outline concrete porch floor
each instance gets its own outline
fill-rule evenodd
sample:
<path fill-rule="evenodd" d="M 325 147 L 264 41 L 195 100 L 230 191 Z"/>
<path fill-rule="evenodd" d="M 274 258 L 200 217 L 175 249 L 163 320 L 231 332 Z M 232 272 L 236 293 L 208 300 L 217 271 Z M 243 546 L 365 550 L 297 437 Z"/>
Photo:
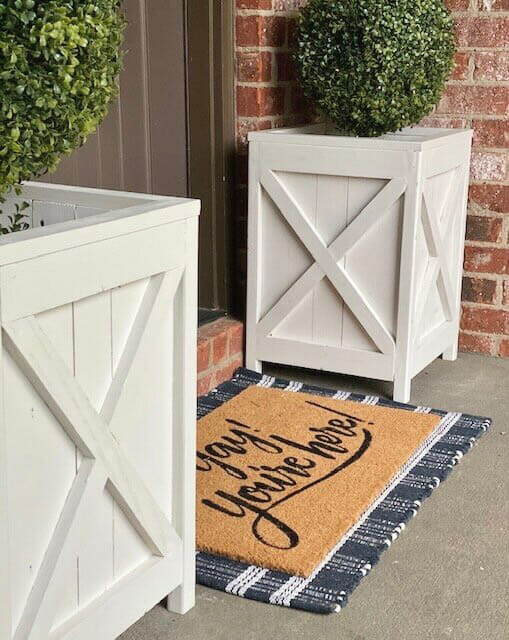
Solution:
<path fill-rule="evenodd" d="M 254 602 L 198 586 L 196 607 L 184 617 L 171 614 L 159 605 L 121 636 L 122 640 L 433 640 L 508 640 L 509 633 L 509 361 L 462 354 L 456 363 L 437 360 L 413 381 L 412 403 L 493 417 L 493 427 L 462 461 L 443 485 L 438 488 L 367 578 L 363 580 L 343 612 L 326 616 L 306 613 Z M 336 388 L 380 395 L 391 394 L 391 384 L 293 369 L 266 367 L 266 373 Z"/>

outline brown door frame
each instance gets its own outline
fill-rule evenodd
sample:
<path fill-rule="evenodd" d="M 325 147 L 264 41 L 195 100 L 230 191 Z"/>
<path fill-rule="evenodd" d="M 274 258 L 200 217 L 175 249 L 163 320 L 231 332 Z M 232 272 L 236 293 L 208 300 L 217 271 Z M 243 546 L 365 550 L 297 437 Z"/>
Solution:
<path fill-rule="evenodd" d="M 187 56 L 189 195 L 202 199 L 202 214 L 200 220 L 200 263 L 199 268 L 200 306 L 228 310 L 232 308 L 231 274 L 232 255 L 231 228 L 233 201 L 235 143 L 234 108 L 234 13 L 233 0 L 186 0 L 186 34 Z"/>

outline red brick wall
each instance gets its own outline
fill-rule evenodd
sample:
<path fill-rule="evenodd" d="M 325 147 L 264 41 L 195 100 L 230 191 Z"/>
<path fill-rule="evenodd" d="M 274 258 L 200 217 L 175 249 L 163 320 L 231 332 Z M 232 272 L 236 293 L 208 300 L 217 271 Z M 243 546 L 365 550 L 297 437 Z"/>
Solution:
<path fill-rule="evenodd" d="M 509 0 L 445 0 L 455 17 L 459 50 L 456 57 L 456 66 L 436 111 L 423 123 L 432 126 L 469 126 L 475 130 L 472 167 L 463 295 L 464 304 L 460 345 L 463 350 L 509 357 Z M 296 85 L 289 52 L 299 7 L 304 5 L 307 0 L 236 0 L 237 114 L 238 145 L 237 208 L 237 233 L 239 288 L 244 296 L 247 199 L 247 177 L 246 134 L 251 130 L 291 125 L 309 120 L 312 116 Z"/>
<path fill-rule="evenodd" d="M 197 368 L 198 375 L 197 388 L 198 395 L 204 395 L 219 384 L 231 378 L 234 372 L 238 367 L 243 365 L 243 326 L 241 322 L 230 318 L 223 318 L 214 322 L 201 326 L 198 331 Z"/>
<path fill-rule="evenodd" d="M 457 25 L 458 52 L 456 58 L 457 65 L 435 114 L 427 122 L 447 125 L 471 126 L 474 130 L 469 211 L 464 269 L 462 331 L 460 345 L 463 350 L 509 357 L 509 0 L 447 0 Z"/>
<path fill-rule="evenodd" d="M 239 311 L 242 312 L 245 295 L 247 224 L 247 135 L 249 131 L 285 126 L 297 125 L 309 121 L 311 112 L 294 80 L 295 75 L 291 59 L 290 50 L 295 31 L 298 8 L 304 4 L 303 0 L 236 0 L 236 79 L 237 125 L 237 178 L 236 237 L 238 273 L 237 290 L 239 294 Z"/>

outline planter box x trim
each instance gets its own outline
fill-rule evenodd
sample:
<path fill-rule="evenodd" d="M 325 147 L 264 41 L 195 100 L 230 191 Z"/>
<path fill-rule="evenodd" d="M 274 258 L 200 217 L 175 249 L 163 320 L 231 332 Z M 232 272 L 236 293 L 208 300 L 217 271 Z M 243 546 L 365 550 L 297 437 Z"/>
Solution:
<path fill-rule="evenodd" d="M 181 540 L 139 475 L 124 454 L 109 427 L 143 336 L 151 333 L 151 325 L 161 321 L 161 315 L 177 291 L 183 272 L 183 267 L 153 276 L 147 288 L 116 371 L 100 412 L 96 411 L 66 365 L 56 351 L 33 315 L 5 324 L 3 335 L 6 348 L 82 454 L 83 458 L 39 570 L 15 635 L 15 640 L 24 640 L 30 638 L 50 638 L 56 607 L 62 586 L 59 574 L 62 560 L 79 534 L 84 514 L 106 487 L 157 560 L 163 561 L 181 550 Z"/>
<path fill-rule="evenodd" d="M 438 228 L 442 218 L 443 211 L 447 209 L 448 204 L 456 193 L 452 186 L 453 184 L 461 186 L 461 181 L 457 179 L 454 171 L 448 185 L 448 190 L 440 211 L 434 211 L 426 183 L 423 192 L 422 222 L 428 250 L 430 257 L 423 279 L 421 290 L 420 303 L 416 316 L 418 327 L 421 321 L 433 287 L 437 285 L 439 294 L 447 321 L 451 321 L 454 317 L 456 304 L 455 294 L 446 260 L 447 254 L 443 248 L 444 240 L 449 237 L 454 216 L 450 215 L 444 226 L 443 235 Z"/>
<path fill-rule="evenodd" d="M 399 178 L 392 179 L 385 186 L 338 237 L 327 247 L 296 201 L 273 171 L 263 170 L 260 177 L 260 181 L 263 187 L 315 261 L 266 314 L 259 323 L 258 331 L 266 337 L 320 280 L 327 277 L 337 292 L 352 311 L 370 337 L 383 354 L 393 354 L 395 349 L 395 340 L 360 289 L 339 262 L 346 254 L 406 190 L 406 180 Z"/>

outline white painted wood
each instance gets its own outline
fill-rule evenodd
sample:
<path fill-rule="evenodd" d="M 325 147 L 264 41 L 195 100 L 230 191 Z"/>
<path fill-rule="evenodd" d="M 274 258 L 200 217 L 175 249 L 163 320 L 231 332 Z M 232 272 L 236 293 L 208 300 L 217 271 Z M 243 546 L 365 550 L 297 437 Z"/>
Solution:
<path fill-rule="evenodd" d="M 13 625 L 17 625 L 22 615 L 24 603 L 30 594 L 61 511 L 76 474 L 75 448 L 73 443 L 62 430 L 42 399 L 33 393 L 32 387 L 10 354 L 3 350 L 4 403 L 3 424 L 7 438 L 8 512 L 10 539 L 10 564 Z M 72 375 L 73 348 L 71 304 L 40 315 L 39 321 Z M 62 597 L 61 608 L 64 613 L 70 611 L 77 602 L 76 582 L 69 584 L 69 589 Z M 51 451 L 51 458 L 47 456 L 46 451 Z M 76 566 L 73 559 L 68 564 Z"/>
<path fill-rule="evenodd" d="M 263 217 L 261 205 L 262 195 L 262 190 L 259 179 L 258 143 L 254 141 L 249 144 L 249 174 L 250 178 L 249 187 L 249 211 L 257 213 L 248 217 L 248 247 L 246 325 L 246 365 L 253 370 L 261 373 L 262 363 L 257 356 L 256 337 L 257 327 L 261 316 L 262 292 L 261 288 L 262 282 L 262 231 Z"/>
<path fill-rule="evenodd" d="M 8 234 L 0 237 L 0 266 L 45 255 L 59 251 L 137 232 L 198 215 L 200 210 L 200 201 L 181 198 L 150 196 L 143 196 L 145 200 L 136 199 L 134 206 L 132 198 L 125 199 L 110 195 L 110 199 L 99 197 L 98 207 L 108 209 L 101 217 L 89 216 L 78 220 L 62 222 L 51 226 L 33 228 L 20 234 Z M 59 191 L 66 202 L 71 196 L 86 203 L 91 203 L 94 190 L 59 186 Z M 43 186 L 28 182 L 23 191 L 25 199 L 31 199 L 34 193 L 40 200 L 44 189 L 50 189 L 56 185 L 47 184 Z M 80 199 L 77 197 L 81 192 L 87 196 Z M 63 195 L 68 189 L 67 198 Z M 54 196 L 53 192 L 45 195 Z M 116 194 L 112 190 L 108 194 Z M 107 206 L 108 201 L 112 206 Z M 118 203 L 118 208 L 113 207 Z"/>
<path fill-rule="evenodd" d="M 395 151 L 374 149 L 370 150 L 350 148 L 347 154 L 334 154 L 335 147 L 319 147 L 292 145 L 288 154 L 288 145 L 278 144 L 280 138 L 276 138 L 275 143 L 261 146 L 260 155 L 261 166 L 270 167 L 274 171 L 282 171 L 306 173 L 310 166 L 314 166 L 313 173 L 317 175 L 342 175 L 361 178 L 369 175 L 375 178 L 399 178 L 407 173 L 411 152 L 399 153 Z"/>
<path fill-rule="evenodd" d="M 2 516 L 0 520 L 0 565 L 2 569 L 0 573 L 0 637 L 11 638 L 13 625 L 12 619 L 13 599 L 12 594 L 13 588 L 11 574 L 11 564 L 10 551 L 12 547 L 10 540 L 10 519 L 6 516 L 9 512 L 9 495 L 7 483 L 8 472 L 7 465 L 9 460 L 7 445 L 7 430 L 4 423 L 3 428 L 0 428 L 0 512 Z M 4 360 L 1 333 L 0 336 L 0 384 L 4 389 Z M 0 396 L 0 415 L 5 416 L 5 403 L 3 392 Z"/>
<path fill-rule="evenodd" d="M 429 352 L 441 354 L 449 346 L 454 344 L 455 336 L 455 322 L 447 322 L 428 333 L 415 350 L 412 366 L 412 377 L 421 372 L 429 363 Z"/>
<path fill-rule="evenodd" d="M 17 233 L 0 243 L 0 290 L 3 340 L 0 363 L 3 404 L 0 415 L 0 562 L 0 636 L 6 640 L 40 640 L 47 638 L 114 638 L 172 591 L 171 610 L 184 612 L 194 603 L 194 463 L 197 224 L 198 203 L 187 200 L 35 185 L 27 186 L 27 197 L 34 201 L 35 223 L 46 222 L 40 229 Z M 111 212 L 111 203 L 117 203 L 119 210 Z"/>
<path fill-rule="evenodd" d="M 63 307 L 58 307 L 39 314 L 37 319 L 42 329 L 70 371 L 75 372 L 74 360 L 75 356 L 74 333 L 74 306 L 70 304 Z M 77 544 L 66 557 L 62 559 L 63 568 L 62 569 L 66 583 L 69 587 L 58 601 L 56 610 L 55 619 L 66 619 L 76 608 L 79 604 L 79 588 L 76 576 L 79 559 Z M 66 458 L 65 469 L 69 468 L 67 486 L 71 486 L 73 464 L 74 466 L 74 482 L 78 473 L 78 459 L 79 453 L 77 448 L 74 444 L 74 460 L 70 454 L 68 462 Z M 54 427 L 61 439 L 69 440 L 53 416 Z M 52 498 L 48 497 L 47 502 Z"/>
<path fill-rule="evenodd" d="M 286 220 L 303 244 L 309 251 L 318 267 L 325 275 L 355 314 L 359 321 L 383 353 L 391 352 L 394 347 L 394 341 L 372 308 L 346 272 L 331 255 L 321 239 L 303 213 L 299 205 L 278 179 L 272 171 L 264 171 L 261 176 L 261 183 L 272 198 Z"/>
<path fill-rule="evenodd" d="M 286 224 L 285 218 L 280 216 L 278 207 L 274 204 L 272 218 L 268 223 L 263 235 L 266 250 L 262 259 L 270 259 L 272 268 L 276 274 L 272 285 L 275 293 L 279 293 L 282 284 L 285 286 L 292 274 L 297 274 L 310 265 L 311 259 L 309 253 L 296 232 L 289 243 L 288 249 L 294 260 L 285 260 L 285 264 L 281 264 L 282 243 L 275 247 L 272 241 L 274 223 L 279 220 L 282 225 Z M 278 318 L 271 328 L 273 336 L 277 336 L 281 330 L 286 336 L 302 341 L 312 341 L 314 333 L 314 314 L 316 284 L 314 288 L 303 293 L 293 304 L 294 312 Z M 286 190 L 290 193 L 293 199 L 299 203 L 301 215 L 316 229 L 316 218 L 318 191 L 318 176 L 307 174 L 285 172 L 278 175 L 278 179 L 282 181 Z M 272 198 L 271 193 L 265 189 L 264 197 Z M 300 247 L 300 253 L 296 255 L 296 247 Z M 276 232 L 275 237 L 280 238 L 281 234 Z"/>
<path fill-rule="evenodd" d="M 262 361 L 272 361 L 276 358 L 289 365 L 302 366 L 303 361 L 310 368 L 357 376 L 364 376 L 367 369 L 373 372 L 372 377 L 382 380 L 393 380 L 393 356 L 376 352 L 318 345 L 281 338 L 271 337 L 259 337 L 257 343 L 257 351 Z"/>
<path fill-rule="evenodd" d="M 316 176 L 317 186 L 315 213 L 315 227 L 318 233 L 331 252 L 335 253 L 336 248 L 333 243 L 347 226 L 348 188 L 350 179 L 340 176 Z M 313 290 L 312 323 L 312 340 L 317 343 L 335 347 L 341 347 L 343 332 L 344 301 L 326 277 L 318 281 Z M 344 268 L 344 259 L 339 261 Z M 352 241 L 352 245 L 356 242 Z"/>
<path fill-rule="evenodd" d="M 175 333 L 181 337 L 181 341 L 175 342 L 174 361 L 174 371 L 177 372 L 189 367 L 190 375 L 183 376 L 175 375 L 173 379 L 173 397 L 175 405 L 175 422 L 181 427 L 174 430 L 173 453 L 173 467 L 176 477 L 181 480 L 173 484 L 172 519 L 183 544 L 182 565 L 182 581 L 180 586 L 168 596 L 168 610 L 183 614 L 193 607 L 195 602 L 195 498 L 196 493 L 195 476 L 196 421 L 194 415 L 196 400 L 196 342 L 197 338 L 196 317 L 197 286 L 198 279 L 197 262 L 190 257 L 197 252 L 198 223 L 196 218 L 187 221 L 189 238 L 192 238 L 192 245 L 180 285 L 178 301 L 174 308 Z"/>
<path fill-rule="evenodd" d="M 0 272 L 0 285 L 3 296 L 2 319 L 7 322 L 22 317 L 39 313 L 55 306 L 94 295 L 121 285 L 123 281 L 131 282 L 165 271 L 170 270 L 183 262 L 186 246 L 179 238 L 185 238 L 185 221 L 180 221 L 172 225 L 165 225 L 75 248 L 5 266 Z M 141 242 L 145 248 L 144 260 L 139 260 Z M 106 263 L 109 269 L 104 269 Z"/>
<path fill-rule="evenodd" d="M 449 267 L 451 270 L 451 274 L 454 299 L 454 305 L 452 317 L 454 324 L 453 340 L 443 352 L 442 355 L 443 359 L 452 361 L 457 360 L 460 323 L 463 262 L 466 232 L 467 212 L 467 207 L 469 184 L 469 166 L 463 163 L 457 172 L 456 178 L 461 187 L 458 196 L 458 202 L 463 206 L 459 211 L 460 214 L 456 218 L 454 206 L 449 214 L 453 221 L 450 237 L 451 246 L 448 253 L 450 258 Z"/>
<path fill-rule="evenodd" d="M 51 633 L 48 640 L 89 640 L 93 638 L 97 640 L 112 640 L 134 623 L 153 607 L 154 600 L 159 601 L 163 599 L 168 590 L 174 591 L 182 580 L 181 559 L 176 553 L 162 560 L 151 559 L 120 581 L 105 594 Z"/>
<path fill-rule="evenodd" d="M 471 130 L 431 128 L 414 127 L 405 129 L 397 133 L 371 138 L 362 138 L 340 136 L 331 124 L 322 123 L 300 127 L 275 129 L 249 132 L 248 137 L 249 141 L 256 141 L 287 144 L 308 145 L 312 147 L 335 147 L 345 149 L 357 149 L 362 148 L 370 151 L 374 150 L 417 151 L 437 149 L 450 146 L 452 136 L 454 139 L 453 146 L 471 143 Z"/>
<path fill-rule="evenodd" d="M 51 617 L 46 616 L 44 620 L 40 622 L 40 611 L 45 599 L 56 569 L 61 558 L 67 538 L 70 524 L 74 521 L 79 508 L 85 496 L 85 490 L 92 477 L 93 462 L 90 458 L 85 460 L 75 478 L 65 502 L 59 519 L 56 525 L 40 566 L 32 588 L 26 602 L 26 606 L 16 627 L 14 636 L 15 640 L 22 639 L 30 636 L 39 616 L 39 632 L 43 626 L 44 633 L 48 635 L 53 619 L 53 613 L 56 619 L 60 615 L 65 619 L 62 613 L 62 604 L 57 602 L 56 597 L 53 597 Z M 66 606 L 71 612 L 77 608 L 79 604 L 78 591 L 77 587 L 79 580 L 76 563 L 75 584 L 67 582 L 72 592 L 73 607 Z M 68 579 L 69 575 L 68 566 L 61 564 L 60 575 Z M 73 551 L 65 555 L 73 561 L 79 557 L 75 550 L 77 545 L 73 545 Z"/>
<path fill-rule="evenodd" d="M 33 212 L 33 227 L 41 227 L 48 226 L 62 222 L 70 221 L 75 219 L 75 205 L 72 203 L 63 203 L 42 201 L 34 199 L 32 204 Z"/>
<path fill-rule="evenodd" d="M 74 377 L 96 411 L 100 411 L 112 380 L 111 343 L 111 292 L 107 291 L 78 301 L 74 303 Z M 104 488 L 90 506 L 90 513 L 84 513 L 77 543 L 78 551 L 78 604 L 81 608 L 94 599 L 101 590 L 106 590 L 113 582 L 113 498 Z M 55 617 L 54 624 L 57 625 L 63 621 Z"/>
<path fill-rule="evenodd" d="M 466 190 L 472 132 L 468 130 L 411 129 L 371 139 L 338 136 L 328 125 L 323 124 L 250 133 L 247 331 L 247 365 L 260 371 L 263 360 L 394 381 L 394 399 L 407 402 L 415 369 L 426 365 L 443 352 L 444 357 L 455 357 L 459 322 L 461 270 L 466 216 Z"/>
<path fill-rule="evenodd" d="M 104 213 L 107 211 L 103 208 L 75 205 L 75 219 L 79 220 L 91 216 L 96 216 Z"/>
<path fill-rule="evenodd" d="M 118 359 L 113 384 L 103 407 L 102 414 L 106 419 L 112 399 L 116 406 L 110 422 L 112 432 L 123 444 L 123 450 L 128 456 L 137 461 L 136 469 L 144 478 L 159 507 L 167 518 L 171 519 L 172 492 L 171 478 L 173 446 L 172 436 L 176 422 L 174 403 L 172 398 L 173 360 L 173 315 L 175 300 L 183 274 L 183 267 L 167 273 L 164 278 L 157 276 L 140 290 L 137 286 L 125 292 L 115 290 L 114 309 L 114 339 L 122 340 L 124 331 L 119 318 L 121 309 L 142 292 L 142 296 L 135 316 L 129 329 L 130 333 L 124 342 L 123 353 Z M 150 554 L 141 537 L 136 534 L 125 515 L 116 507 L 114 519 L 115 575 L 117 579 L 126 575 L 148 559 Z M 119 401 L 114 400 L 120 390 Z M 148 378 L 152 381 L 150 385 L 145 384 Z M 136 404 L 131 401 L 133 397 L 137 398 Z"/>
<path fill-rule="evenodd" d="M 134 378 L 132 369 L 139 346 L 139 341 L 153 304 L 153 297 L 159 290 L 161 282 L 160 277 L 138 280 L 112 291 L 112 361 L 115 380 L 102 408 L 103 417 L 110 422 L 112 433 L 122 441 L 123 448 L 127 455 L 137 458 L 136 452 L 145 450 L 147 438 L 144 430 L 140 430 L 139 423 L 145 424 L 147 417 L 143 413 L 152 401 L 143 399 L 139 404 L 141 411 L 134 417 L 132 403 L 122 401 L 118 394 L 125 388 L 125 398 L 134 393 L 137 397 L 146 391 L 146 385 Z M 114 553 L 114 578 L 118 580 L 128 575 L 151 557 L 150 551 L 133 528 L 120 508 L 114 504 L 113 525 Z M 150 302 L 146 301 L 149 294 Z"/>
<path fill-rule="evenodd" d="M 415 155 L 414 162 L 405 197 L 401 243 L 401 257 L 399 279 L 399 293 L 397 311 L 397 340 L 394 367 L 394 380 L 393 399 L 399 402 L 408 403 L 410 399 L 412 377 L 411 373 L 415 336 L 417 285 L 415 274 L 416 264 L 416 243 L 417 231 L 419 227 L 422 204 L 422 179 L 421 175 L 422 161 L 421 155 Z"/>

